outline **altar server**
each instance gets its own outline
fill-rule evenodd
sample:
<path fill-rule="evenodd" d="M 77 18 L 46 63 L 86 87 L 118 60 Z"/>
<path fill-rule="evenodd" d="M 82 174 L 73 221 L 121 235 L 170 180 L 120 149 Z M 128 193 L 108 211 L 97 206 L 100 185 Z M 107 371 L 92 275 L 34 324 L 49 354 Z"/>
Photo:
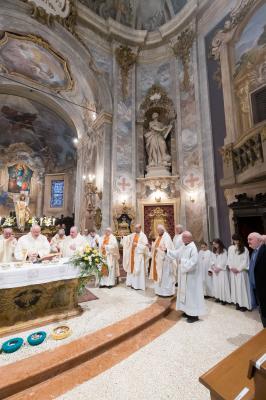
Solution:
<path fill-rule="evenodd" d="M 105 257 L 107 268 L 103 268 L 102 271 L 103 274 L 100 280 L 100 287 L 105 287 L 110 288 L 114 287 L 116 283 L 116 279 L 119 275 L 119 256 L 120 258 L 118 244 L 116 237 L 112 233 L 112 229 L 108 227 L 105 230 L 104 236 L 100 240 L 99 248 L 102 256 Z"/>
<path fill-rule="evenodd" d="M 170 236 L 166 231 L 163 225 L 157 225 L 157 231 L 158 235 L 155 241 L 152 245 L 151 253 L 152 257 L 151 264 L 150 277 L 154 282 L 154 286 L 155 294 L 163 297 L 172 296 L 175 294 L 176 270 L 176 261 L 170 258 L 165 254 L 165 250 L 174 250 L 174 246 Z"/>
<path fill-rule="evenodd" d="M 192 235 L 188 230 L 182 233 L 182 238 L 184 245 L 179 250 L 167 251 L 167 255 L 178 260 L 178 286 L 176 308 L 183 311 L 188 323 L 193 323 L 199 320 L 199 316 L 204 315 L 206 311 L 204 299 L 202 276 L 199 264 L 197 247 L 193 241 Z"/>
<path fill-rule="evenodd" d="M 70 230 L 70 235 L 66 237 L 63 243 L 62 249 L 62 253 L 63 257 L 72 257 L 76 252 L 81 251 L 83 250 L 86 244 L 86 242 L 85 238 L 81 235 L 80 234 L 77 227 L 73 226 Z"/>
<path fill-rule="evenodd" d="M 93 228 L 85 237 L 86 240 L 88 244 L 91 248 L 97 248 L 99 245 L 100 237 Z"/>
<path fill-rule="evenodd" d="M 182 225 L 178 224 L 175 227 L 175 235 L 173 239 L 173 243 L 176 250 L 177 250 L 184 245 L 182 238 L 182 234 L 184 230 Z"/>
<path fill-rule="evenodd" d="M 33 225 L 29 233 L 19 238 L 14 252 L 16 260 L 26 260 L 27 258 L 31 261 L 35 261 L 39 258 L 42 258 L 50 253 L 50 245 L 46 237 L 41 234 L 41 229 L 39 225 Z"/>
<path fill-rule="evenodd" d="M 213 293 L 216 300 L 214 301 L 224 305 L 231 302 L 229 280 L 229 274 L 227 270 L 227 252 L 224 245 L 220 239 L 214 239 L 212 245 L 213 243 L 213 250 L 211 263 L 210 270 L 209 270 L 213 277 Z"/>
<path fill-rule="evenodd" d="M 62 251 L 65 238 L 66 240 L 65 230 L 63 229 L 59 229 L 58 233 L 53 237 L 50 244 L 51 248 L 51 252 L 55 253 L 60 252 L 58 253 L 62 253 Z"/>
<path fill-rule="evenodd" d="M 17 244 L 17 240 L 14 237 L 12 228 L 4 228 L 3 233 L 0 237 L 0 262 L 10 262 L 14 260 L 14 251 Z"/>
<path fill-rule="evenodd" d="M 241 239 L 238 235 L 234 234 L 232 237 L 233 245 L 230 246 L 228 250 L 228 257 L 227 264 L 229 268 L 230 272 L 231 299 L 231 301 L 236 305 L 236 309 L 242 311 L 246 311 L 247 309 L 251 309 L 251 300 L 249 278 L 248 274 L 249 264 L 249 254 L 248 250 L 244 245 Z"/>
<path fill-rule="evenodd" d="M 141 231 L 141 225 L 136 223 L 135 228 L 135 233 L 126 236 L 122 239 L 123 253 L 123 268 L 127 273 L 126 284 L 134 289 L 139 290 L 146 290 L 146 273 L 148 266 L 149 255 L 148 242 L 146 235 Z"/>
<path fill-rule="evenodd" d="M 208 246 L 206 242 L 202 242 L 201 244 L 201 248 L 199 252 L 199 266 L 201 271 L 203 284 L 204 295 L 206 298 L 211 297 L 213 297 L 213 280 L 212 275 L 209 274 L 209 270 L 211 265 L 212 253 L 208 248 Z"/>

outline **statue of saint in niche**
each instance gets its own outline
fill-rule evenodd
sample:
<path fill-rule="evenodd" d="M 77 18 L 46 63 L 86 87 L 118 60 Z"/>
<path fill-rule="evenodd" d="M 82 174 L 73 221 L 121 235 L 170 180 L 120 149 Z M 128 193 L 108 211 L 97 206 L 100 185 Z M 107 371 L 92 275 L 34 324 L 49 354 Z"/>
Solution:
<path fill-rule="evenodd" d="M 172 128 L 172 125 L 163 125 L 158 119 L 160 115 L 156 112 L 152 114 L 152 119 L 149 123 L 149 127 L 148 131 L 144 135 L 146 142 L 146 149 L 148 156 L 148 167 L 157 166 L 162 166 L 166 167 L 171 166 L 171 157 L 168 152 L 166 144 L 166 140 Z"/>

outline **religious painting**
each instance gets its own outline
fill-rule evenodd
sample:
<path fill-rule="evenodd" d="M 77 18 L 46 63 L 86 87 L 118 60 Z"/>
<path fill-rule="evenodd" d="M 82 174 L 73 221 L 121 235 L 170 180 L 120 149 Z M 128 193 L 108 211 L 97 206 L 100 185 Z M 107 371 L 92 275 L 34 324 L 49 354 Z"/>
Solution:
<path fill-rule="evenodd" d="M 246 61 L 250 54 L 258 47 L 266 47 L 266 25 L 265 21 L 266 9 L 266 4 L 265 4 L 257 10 L 251 18 L 245 27 L 239 39 L 235 45 L 235 61 L 237 70 L 240 68 L 242 63 Z"/>
<path fill-rule="evenodd" d="M 144 231 L 147 236 L 149 240 L 155 240 L 157 233 L 157 227 L 159 224 L 163 225 L 172 238 L 174 237 L 175 233 L 175 226 L 174 209 L 174 205 L 164 204 L 156 205 L 144 205 Z"/>
<path fill-rule="evenodd" d="M 0 70 L 12 75 L 29 80 L 42 86 L 48 87 L 55 90 L 69 90 L 74 86 L 66 60 L 60 55 L 45 41 L 39 37 L 31 36 L 33 35 L 24 36 L 7 32 L 5 32 L 4 36 L 0 41 Z"/>
<path fill-rule="evenodd" d="M 33 172 L 27 165 L 23 164 L 16 164 L 14 165 L 9 167 L 8 170 L 9 179 L 8 184 L 8 192 L 15 193 L 19 193 L 22 191 L 30 191 L 30 184 Z"/>
<path fill-rule="evenodd" d="M 63 179 L 61 180 L 52 180 L 51 183 L 51 190 L 50 207 L 53 208 L 62 208 L 64 204 L 64 181 Z"/>
<path fill-rule="evenodd" d="M 6 134 L 0 136 L 0 148 L 8 149 L 11 146 L 22 143 L 30 149 L 31 153 L 31 158 L 35 165 L 41 159 L 41 164 L 45 166 L 46 172 L 62 171 L 68 168 L 72 168 L 76 161 L 76 149 L 73 140 L 76 134 L 73 128 L 60 116 L 52 110 L 45 106 L 35 101 L 23 97 L 4 94 L 0 94 L 0 130 Z M 26 161 L 28 153 L 26 149 L 21 156 L 24 164 L 28 164 Z"/>

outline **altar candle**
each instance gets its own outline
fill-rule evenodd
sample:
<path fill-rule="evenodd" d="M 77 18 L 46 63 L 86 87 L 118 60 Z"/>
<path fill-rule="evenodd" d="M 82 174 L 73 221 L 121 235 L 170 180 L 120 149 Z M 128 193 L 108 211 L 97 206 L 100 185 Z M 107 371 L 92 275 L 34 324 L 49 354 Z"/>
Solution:
<path fill-rule="evenodd" d="M 55 225 L 55 220 L 57 219 L 53 218 L 52 222 L 53 220 L 53 225 Z"/>
<path fill-rule="evenodd" d="M 42 226 L 43 218 L 42 216 L 40 219 L 40 226 Z"/>

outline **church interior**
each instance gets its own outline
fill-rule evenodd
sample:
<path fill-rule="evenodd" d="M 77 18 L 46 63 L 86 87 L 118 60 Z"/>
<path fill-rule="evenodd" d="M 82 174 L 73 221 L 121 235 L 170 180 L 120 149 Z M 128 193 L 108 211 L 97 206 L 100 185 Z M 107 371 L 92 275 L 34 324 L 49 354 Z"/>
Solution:
<path fill-rule="evenodd" d="M 252 279 L 248 269 L 257 268 L 250 237 L 255 231 L 262 249 L 266 243 L 266 2 L 260 0 L 0 0 L 0 373 L 0 399 L 25 400 L 31 399 L 160 400 L 266 400 L 266 317 L 259 297 L 258 308 L 252 306 Z M 246 264 L 238 282 L 230 269 L 229 250 L 240 242 L 245 246 Z M 202 281 L 189 289 L 189 271 L 182 275 L 184 259 L 193 257 L 185 251 L 193 242 L 198 259 L 194 261 Z M 217 255 L 227 254 L 222 289 L 226 297 L 215 295 Z M 205 312 L 189 313 L 188 305 L 190 295 L 199 311 L 198 289 L 201 284 Z M 33 250 L 25 239 L 43 240 L 40 249 Z M 204 286 L 208 279 L 214 283 L 210 293 Z M 207 266 L 202 247 L 206 246 L 209 258 Z M 167 281 L 164 292 L 155 286 Z M 182 237 L 180 251 L 174 240 Z M 214 246 L 217 242 L 223 244 L 217 252 Z"/>

